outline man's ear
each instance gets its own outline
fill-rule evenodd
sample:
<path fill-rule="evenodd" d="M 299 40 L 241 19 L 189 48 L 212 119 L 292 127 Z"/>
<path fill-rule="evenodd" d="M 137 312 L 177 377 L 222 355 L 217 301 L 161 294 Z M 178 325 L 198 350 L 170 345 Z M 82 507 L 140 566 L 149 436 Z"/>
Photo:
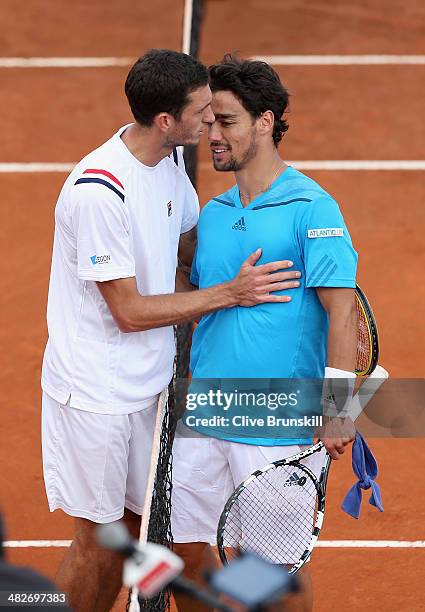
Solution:
<path fill-rule="evenodd" d="M 258 130 L 261 135 L 265 135 L 273 132 L 274 122 L 274 113 L 269 110 L 263 113 L 258 119 Z"/>
<path fill-rule="evenodd" d="M 174 127 L 175 120 L 170 114 L 163 112 L 156 115 L 154 119 L 154 123 L 158 129 L 162 132 L 167 132 Z"/>

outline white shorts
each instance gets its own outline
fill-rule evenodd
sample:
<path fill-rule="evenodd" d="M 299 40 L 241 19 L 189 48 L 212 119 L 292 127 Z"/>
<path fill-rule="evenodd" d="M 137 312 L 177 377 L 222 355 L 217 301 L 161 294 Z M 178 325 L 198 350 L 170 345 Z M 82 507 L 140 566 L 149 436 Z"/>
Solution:
<path fill-rule="evenodd" d="M 172 532 L 175 543 L 199 542 L 216 543 L 217 525 L 224 506 L 228 498 L 235 488 L 253 472 L 271 462 L 291 456 L 309 447 L 296 445 L 267 447 L 231 442 L 197 434 L 197 437 L 176 437 L 173 448 Z M 323 452 L 317 452 L 303 461 L 318 477 L 323 463 Z M 290 561 L 277 561 L 273 559 L 274 562 L 292 562 Z"/>
<path fill-rule="evenodd" d="M 142 513 L 151 454 L 151 449 L 157 411 L 157 398 L 151 406 L 140 411 L 126 415 L 107 415 L 93 413 L 62 405 L 43 392 L 42 405 L 42 445 L 44 478 L 50 512 L 60 508 L 69 515 L 84 518 L 97 523 L 105 523 L 121 519 L 125 507 L 138 514 Z"/>

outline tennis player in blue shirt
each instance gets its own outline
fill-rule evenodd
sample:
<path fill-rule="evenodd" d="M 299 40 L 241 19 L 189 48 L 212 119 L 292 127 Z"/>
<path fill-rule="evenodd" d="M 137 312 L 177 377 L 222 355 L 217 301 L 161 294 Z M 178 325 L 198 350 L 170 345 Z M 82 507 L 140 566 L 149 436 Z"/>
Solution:
<path fill-rule="evenodd" d="M 275 71 L 264 62 L 240 60 L 226 55 L 222 62 L 210 68 L 210 85 L 213 92 L 212 108 L 216 119 L 208 131 L 214 167 L 217 171 L 233 171 L 237 182 L 230 190 L 208 202 L 201 212 L 198 228 L 198 242 L 190 279 L 193 286 L 206 288 L 233 278 L 250 253 L 261 247 L 260 263 L 288 259 L 300 273 L 300 279 L 293 282 L 294 290 L 286 303 L 227 308 L 202 317 L 194 334 L 191 355 L 192 379 L 273 379 L 343 377 L 354 382 L 357 330 L 354 294 L 357 257 L 338 205 L 332 197 L 313 180 L 285 163 L 279 155 L 278 146 L 288 126 L 283 117 L 288 103 L 288 94 Z M 225 502 L 232 490 L 253 471 L 269 462 L 292 455 L 313 442 L 309 436 L 285 438 L 283 433 L 262 436 L 261 432 L 239 431 L 218 420 L 215 424 L 201 418 L 219 412 L 211 405 L 184 414 L 183 423 L 197 432 L 196 437 L 177 437 L 174 446 L 174 479 L 172 525 L 176 552 L 185 559 L 187 576 L 200 580 L 200 566 L 213 558 L 210 546 L 215 540 L 218 519 Z M 304 593 L 286 609 L 307 611 L 312 609 L 311 584 L 307 570 L 303 567 Z M 336 434 L 324 440 L 328 452 L 336 460 L 353 439 Z M 178 595 L 179 612 L 189 612 L 195 609 L 188 599 Z M 309 465 L 314 471 L 323 461 L 317 453 Z M 282 558 L 273 562 L 292 563 L 282 550 Z"/>

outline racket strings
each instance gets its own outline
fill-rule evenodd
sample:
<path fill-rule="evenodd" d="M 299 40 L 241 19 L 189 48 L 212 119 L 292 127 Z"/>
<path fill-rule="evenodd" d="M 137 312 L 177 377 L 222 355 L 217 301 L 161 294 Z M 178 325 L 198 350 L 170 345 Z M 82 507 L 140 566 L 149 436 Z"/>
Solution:
<path fill-rule="evenodd" d="M 235 540 L 239 537 L 239 545 L 236 552 L 238 554 L 242 551 L 250 551 L 264 557 L 272 562 L 288 564 L 297 560 L 304 551 L 311 539 L 311 530 L 306 530 L 301 534 L 299 530 L 295 540 L 293 538 L 293 519 L 283 516 L 283 520 L 276 534 L 275 516 L 273 520 L 263 520 L 259 529 L 251 529 L 250 538 L 243 534 L 247 529 L 241 528 L 238 524 L 237 529 L 233 531 L 231 541 L 227 544 L 235 546 Z M 248 522 L 240 516 L 246 516 L 246 511 L 258 511 L 258 508 L 248 508 L 238 509 L 238 523 L 244 523 Z M 310 518 L 299 513 L 298 520 L 300 525 Z M 297 508 L 291 508 L 292 512 L 297 512 Z M 283 515 L 288 514 L 284 510 Z M 290 524 L 288 528 L 286 521 Z"/>
<path fill-rule="evenodd" d="M 317 500 L 316 489 L 312 480 L 302 471 L 293 466 L 283 465 L 263 473 L 248 484 L 240 493 L 227 513 L 223 536 L 223 544 L 226 549 L 226 556 L 229 561 L 243 552 L 252 552 L 272 562 L 290 565 L 296 563 L 310 544 L 316 513 Z"/>

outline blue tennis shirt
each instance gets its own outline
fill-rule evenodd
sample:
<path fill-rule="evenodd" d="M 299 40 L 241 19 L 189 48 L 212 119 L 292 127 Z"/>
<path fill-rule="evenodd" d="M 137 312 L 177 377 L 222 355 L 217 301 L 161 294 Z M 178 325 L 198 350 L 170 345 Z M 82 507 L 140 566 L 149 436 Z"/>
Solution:
<path fill-rule="evenodd" d="M 328 319 L 315 291 L 315 287 L 355 287 L 357 257 L 338 205 L 315 181 L 289 166 L 277 179 L 269 190 L 256 198 L 245 207 L 241 203 L 237 185 L 207 203 L 201 212 L 198 228 L 198 244 L 191 272 L 191 282 L 203 289 L 233 279 L 243 263 L 257 248 L 262 247 L 262 255 L 257 265 L 278 260 L 290 260 L 294 262 L 293 270 L 301 271 L 300 287 L 289 291 L 292 300 L 288 303 L 269 303 L 247 308 L 238 306 L 214 312 L 202 318 L 193 336 L 190 365 L 193 379 L 204 378 L 323 378 L 326 362 Z M 252 437 L 236 441 L 265 445 L 309 443 L 306 439 L 263 439 Z M 195 427 L 203 433 L 230 440 L 236 439 L 224 429 Z"/>

